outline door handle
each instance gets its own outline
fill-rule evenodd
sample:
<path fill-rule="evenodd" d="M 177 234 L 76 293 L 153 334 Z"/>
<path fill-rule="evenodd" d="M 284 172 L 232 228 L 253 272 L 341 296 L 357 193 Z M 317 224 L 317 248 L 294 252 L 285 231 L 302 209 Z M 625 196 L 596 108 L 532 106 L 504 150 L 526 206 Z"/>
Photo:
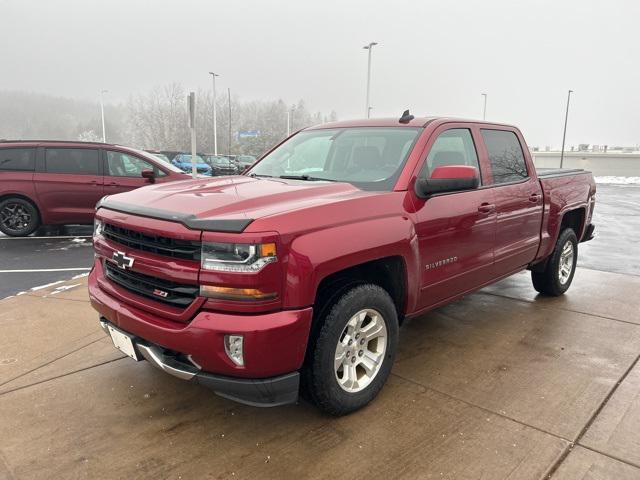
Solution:
<path fill-rule="evenodd" d="M 496 210 L 495 209 L 495 204 L 483 203 L 478 208 L 478 212 L 483 213 L 491 213 Z"/>
<path fill-rule="evenodd" d="M 107 186 L 118 186 L 119 184 L 115 182 L 110 182 L 105 184 Z"/>
<path fill-rule="evenodd" d="M 532 193 L 529 198 L 529 201 L 535 203 L 537 203 L 540 198 L 540 195 L 537 193 Z"/>

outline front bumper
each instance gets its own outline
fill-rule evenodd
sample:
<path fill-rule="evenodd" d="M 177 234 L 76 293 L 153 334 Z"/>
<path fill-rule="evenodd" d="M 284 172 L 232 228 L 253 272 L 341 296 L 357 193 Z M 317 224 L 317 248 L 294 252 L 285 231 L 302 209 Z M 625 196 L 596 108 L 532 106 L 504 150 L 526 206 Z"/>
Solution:
<path fill-rule="evenodd" d="M 180 379 L 200 384 L 214 391 L 218 395 L 248 405 L 260 407 L 271 407 L 293 403 L 297 402 L 299 387 L 300 372 L 294 372 L 270 378 L 252 379 L 243 379 L 211 374 L 203 371 L 188 358 L 170 351 L 134 336 L 133 343 L 134 347 L 138 354 L 154 366 L 167 373 Z M 108 326 L 109 322 L 102 317 L 99 322 L 104 331 L 109 334 Z"/>
<path fill-rule="evenodd" d="M 189 316 L 172 319 L 163 315 L 163 304 L 139 297 L 105 279 L 100 263 L 96 262 L 88 280 L 89 297 L 92 305 L 107 322 L 137 338 L 158 346 L 190 357 L 202 371 L 215 375 L 252 379 L 261 379 L 275 377 L 299 370 L 303 363 L 312 319 L 312 309 L 287 310 L 260 314 L 225 313 L 202 310 L 197 301 L 185 311 Z M 227 356 L 224 346 L 224 337 L 229 334 L 243 335 L 244 366 L 238 366 Z"/>

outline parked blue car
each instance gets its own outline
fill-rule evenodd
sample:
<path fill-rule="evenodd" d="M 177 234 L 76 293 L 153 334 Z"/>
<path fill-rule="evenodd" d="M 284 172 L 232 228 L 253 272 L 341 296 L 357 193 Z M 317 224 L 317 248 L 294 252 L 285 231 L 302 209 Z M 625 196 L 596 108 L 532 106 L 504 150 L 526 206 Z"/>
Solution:
<path fill-rule="evenodd" d="M 187 173 L 191 173 L 192 169 L 191 158 L 191 154 L 177 154 L 171 162 L 172 164 Z M 200 156 L 196 155 L 196 168 L 198 174 L 207 175 L 212 175 L 212 170 L 211 166 L 204 162 L 204 161 Z"/>

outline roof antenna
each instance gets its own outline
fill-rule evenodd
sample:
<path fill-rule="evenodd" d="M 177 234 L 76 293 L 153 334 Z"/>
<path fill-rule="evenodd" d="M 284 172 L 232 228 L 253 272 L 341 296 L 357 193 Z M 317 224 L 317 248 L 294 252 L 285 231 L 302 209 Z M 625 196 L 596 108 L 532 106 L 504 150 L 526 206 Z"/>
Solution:
<path fill-rule="evenodd" d="M 405 110 L 399 120 L 399 123 L 407 124 L 408 123 L 415 118 L 414 115 L 410 114 L 410 112 L 408 108 L 407 110 Z"/>

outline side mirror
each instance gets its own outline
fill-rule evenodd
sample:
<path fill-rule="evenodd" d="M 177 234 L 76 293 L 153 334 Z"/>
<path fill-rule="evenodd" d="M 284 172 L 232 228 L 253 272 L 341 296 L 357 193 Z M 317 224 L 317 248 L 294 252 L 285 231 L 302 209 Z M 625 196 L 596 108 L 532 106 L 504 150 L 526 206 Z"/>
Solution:
<path fill-rule="evenodd" d="M 415 189 L 416 195 L 420 198 L 427 198 L 434 194 L 448 192 L 474 189 L 478 187 L 479 183 L 479 174 L 476 167 L 463 165 L 453 165 L 449 166 L 440 166 L 435 168 L 428 179 L 424 178 L 416 180 Z"/>
<path fill-rule="evenodd" d="M 155 175 L 154 171 L 150 169 L 145 169 L 147 170 L 142 170 L 141 175 L 144 178 L 148 180 L 149 180 L 150 183 L 154 183 L 155 181 Z"/>

